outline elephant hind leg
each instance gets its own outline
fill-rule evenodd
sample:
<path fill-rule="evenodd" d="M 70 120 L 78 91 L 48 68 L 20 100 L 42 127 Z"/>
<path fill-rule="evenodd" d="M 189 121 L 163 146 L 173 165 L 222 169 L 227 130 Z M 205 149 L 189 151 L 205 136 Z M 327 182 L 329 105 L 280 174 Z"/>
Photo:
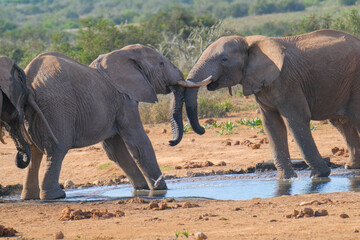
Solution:
<path fill-rule="evenodd" d="M 39 170 L 43 155 L 43 154 L 35 145 L 31 145 L 31 160 L 26 173 L 24 181 L 23 189 L 21 195 L 21 199 L 26 200 L 34 199 L 38 199 L 40 198 L 39 177 Z"/>
<path fill-rule="evenodd" d="M 66 197 L 65 191 L 60 187 L 59 182 L 59 178 L 62 162 L 65 156 L 67 151 L 66 152 L 57 150 L 59 151 L 56 151 L 48 154 L 46 158 L 45 171 L 40 193 L 40 199 L 45 200 L 57 199 Z"/>
<path fill-rule="evenodd" d="M 110 160 L 116 162 L 125 173 L 130 181 L 132 185 L 135 189 L 149 189 L 148 185 L 142 173 L 134 161 L 127 148 L 123 140 L 119 135 L 116 135 L 103 141 L 102 146 Z"/>
<path fill-rule="evenodd" d="M 345 118 L 333 118 L 335 119 L 330 119 L 330 121 L 336 128 L 341 134 L 345 140 L 350 154 L 349 160 L 347 162 L 345 166 L 348 169 L 359 169 L 360 167 L 360 139 L 359 134 L 355 126 L 349 121 Z"/>

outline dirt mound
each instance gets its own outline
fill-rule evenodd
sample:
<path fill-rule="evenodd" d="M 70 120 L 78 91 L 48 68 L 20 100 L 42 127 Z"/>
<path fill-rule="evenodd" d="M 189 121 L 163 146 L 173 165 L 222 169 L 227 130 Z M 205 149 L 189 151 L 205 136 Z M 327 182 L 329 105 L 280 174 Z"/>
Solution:
<path fill-rule="evenodd" d="M 126 204 L 139 203 L 143 204 L 144 203 L 149 203 L 149 201 L 141 198 L 131 198 L 133 199 L 128 199 L 120 200 L 114 203 L 117 204 Z"/>
<path fill-rule="evenodd" d="M 304 209 L 300 211 L 296 210 L 293 211 L 293 213 L 286 215 L 286 218 L 297 218 L 295 219 L 306 217 L 313 217 L 328 216 L 328 212 L 326 209 L 316 210 L 315 211 L 311 208 L 304 208 Z"/>
<path fill-rule="evenodd" d="M 119 210 L 116 210 L 115 213 L 108 212 L 107 208 L 106 210 L 93 209 L 89 211 L 85 210 L 77 209 L 73 209 L 68 207 L 63 209 L 58 219 L 58 220 L 63 221 L 75 220 L 88 219 L 92 218 L 95 219 L 104 219 L 116 217 L 121 217 L 125 215 L 125 213 Z"/>
<path fill-rule="evenodd" d="M 13 228 L 9 227 L 5 227 L 2 225 L 0 225 L 0 237 L 11 237 L 16 235 L 17 231 Z"/>

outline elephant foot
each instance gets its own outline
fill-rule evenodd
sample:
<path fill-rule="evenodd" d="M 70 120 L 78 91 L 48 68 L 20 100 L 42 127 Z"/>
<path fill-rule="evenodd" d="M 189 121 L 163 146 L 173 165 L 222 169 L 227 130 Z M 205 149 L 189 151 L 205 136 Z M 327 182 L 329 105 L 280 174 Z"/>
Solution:
<path fill-rule="evenodd" d="M 345 165 L 345 169 L 360 169 L 360 162 L 358 161 L 354 162 L 356 161 L 348 161 Z"/>
<path fill-rule="evenodd" d="M 168 189 L 165 181 L 163 177 L 161 175 L 158 180 L 157 179 L 151 187 L 150 185 L 150 190 L 166 190 Z"/>
<path fill-rule="evenodd" d="M 136 190 L 149 190 L 150 189 L 147 184 L 146 182 L 146 185 L 133 185 L 133 188 Z"/>
<path fill-rule="evenodd" d="M 43 200 L 52 200 L 57 199 L 64 198 L 66 197 L 66 193 L 59 187 L 55 190 L 42 190 L 40 195 L 40 199 Z"/>
<path fill-rule="evenodd" d="M 319 169 L 312 169 L 310 177 L 314 178 L 321 177 L 328 177 L 330 175 L 331 171 L 329 167 L 327 165 L 326 167 Z"/>
<path fill-rule="evenodd" d="M 31 200 L 40 199 L 40 190 L 37 186 L 37 188 L 31 188 L 33 189 L 26 188 L 24 187 L 21 194 L 21 199 L 24 200 Z"/>
<path fill-rule="evenodd" d="M 278 172 L 276 176 L 277 178 L 284 179 L 296 178 L 297 176 L 297 175 L 291 168 L 291 171 L 279 171 L 278 169 Z"/>

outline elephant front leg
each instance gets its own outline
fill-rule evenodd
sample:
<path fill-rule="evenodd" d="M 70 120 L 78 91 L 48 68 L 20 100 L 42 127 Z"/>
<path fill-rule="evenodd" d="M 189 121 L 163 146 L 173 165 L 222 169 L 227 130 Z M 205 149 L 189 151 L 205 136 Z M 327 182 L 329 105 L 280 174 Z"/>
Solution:
<path fill-rule="evenodd" d="M 344 118 L 337 118 L 335 119 L 331 119 L 330 121 L 336 128 L 341 134 L 345 140 L 350 154 L 349 160 L 347 162 L 345 166 L 345 168 L 350 169 L 359 169 L 360 167 L 360 138 L 356 128 L 353 126 L 351 122 Z"/>
<path fill-rule="evenodd" d="M 290 130 L 293 136 L 299 147 L 303 157 L 306 162 L 312 169 L 311 173 L 311 177 L 328 177 L 330 173 L 330 169 L 319 153 L 311 133 L 310 126 L 310 118 L 306 118 L 305 116 L 299 114 L 295 114 L 291 116 L 286 118 L 287 123 Z"/>
<path fill-rule="evenodd" d="M 134 189 L 149 189 L 148 185 L 142 173 L 139 169 L 126 147 L 125 143 L 119 135 L 114 136 L 105 140 L 102 145 L 109 159 L 117 163 L 125 173 L 130 181 Z"/>
<path fill-rule="evenodd" d="M 35 145 L 31 145 L 31 160 L 29 165 L 27 169 L 27 172 L 25 178 L 21 195 L 21 199 L 26 200 L 34 199 L 38 199 L 40 198 L 39 177 L 39 170 L 43 154 Z"/>
<path fill-rule="evenodd" d="M 287 132 L 286 127 L 283 120 L 278 112 L 264 110 L 260 108 L 261 110 L 264 129 L 267 135 L 269 142 L 271 152 L 278 172 L 277 177 L 289 179 L 287 178 L 297 177 L 297 176 L 292 167 L 288 147 L 287 136 Z"/>
<path fill-rule="evenodd" d="M 146 181 L 150 189 L 158 189 L 156 190 L 168 189 L 157 162 L 153 148 L 149 139 L 142 125 L 139 113 L 137 104 L 135 101 L 129 100 L 128 104 L 124 104 L 124 110 L 122 114 L 118 118 L 118 128 L 119 134 L 125 143 L 128 150 L 131 154 L 136 164 L 140 170 Z"/>
<path fill-rule="evenodd" d="M 44 177 L 42 182 L 40 194 L 40 199 L 43 200 L 50 200 L 54 199 L 65 198 L 66 196 L 65 192 L 62 190 L 59 184 L 59 177 L 62 163 L 64 156 L 65 158 L 66 153 L 60 152 L 56 152 L 47 155 L 45 169 Z"/>

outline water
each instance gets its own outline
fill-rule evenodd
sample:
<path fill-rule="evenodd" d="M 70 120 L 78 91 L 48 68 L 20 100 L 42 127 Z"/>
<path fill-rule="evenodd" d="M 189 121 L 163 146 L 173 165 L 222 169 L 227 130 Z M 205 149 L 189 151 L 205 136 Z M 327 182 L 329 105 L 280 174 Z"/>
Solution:
<path fill-rule="evenodd" d="M 360 191 L 360 170 L 355 170 L 335 169 L 329 178 L 310 179 L 310 171 L 302 171 L 298 172 L 299 178 L 288 180 L 282 180 L 276 179 L 274 172 L 266 173 L 214 176 L 200 177 L 171 180 L 167 180 L 167 185 L 169 189 L 166 191 L 134 191 L 130 184 L 123 185 L 98 187 L 68 190 L 66 191 L 67 197 L 64 201 L 80 201 L 111 200 L 138 196 L 160 198 L 166 197 L 167 198 L 205 198 L 223 200 L 244 200 L 254 198 L 269 198 L 277 196 L 286 195 L 339 192 Z"/>
<path fill-rule="evenodd" d="M 134 191 L 130 184 L 126 184 L 111 186 L 71 189 L 66 190 L 67 197 L 60 201 L 89 201 L 112 200 L 135 197 L 136 196 L 155 198 L 203 198 L 223 200 L 244 200 L 254 198 L 269 198 L 284 195 L 341 192 L 357 191 L 360 192 L 360 170 L 333 169 L 329 178 L 323 178 L 311 179 L 309 171 L 297 171 L 298 178 L 287 180 L 280 180 L 275 177 L 276 172 L 230 175 L 198 177 L 169 180 L 166 180 L 169 190 L 165 191 Z M 21 196 L 13 196 L 8 199 L 19 200 Z"/>

